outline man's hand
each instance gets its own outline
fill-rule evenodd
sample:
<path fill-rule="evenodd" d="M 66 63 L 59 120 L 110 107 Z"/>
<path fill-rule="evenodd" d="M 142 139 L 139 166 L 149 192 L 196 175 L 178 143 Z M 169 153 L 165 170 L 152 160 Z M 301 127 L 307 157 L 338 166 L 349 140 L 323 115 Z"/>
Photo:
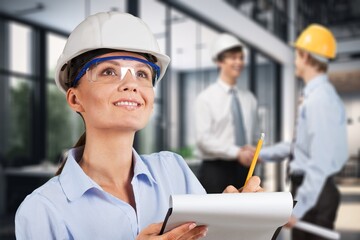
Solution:
<path fill-rule="evenodd" d="M 243 188 L 238 189 L 231 185 L 230 185 L 222 192 L 225 193 L 239 193 L 244 192 L 242 193 L 249 192 L 264 192 L 264 190 L 260 185 L 261 181 L 259 177 L 257 176 L 252 176 Z"/>
<path fill-rule="evenodd" d="M 163 223 L 159 223 L 155 224 L 152 224 L 147 227 L 141 231 L 139 235 L 137 236 L 136 240 L 191 240 L 196 240 L 205 237 L 208 230 L 206 226 L 198 226 L 197 227 L 195 223 L 186 223 L 167 232 L 162 235 L 159 235 L 161 228 Z"/>
<path fill-rule="evenodd" d="M 250 145 L 246 145 L 242 147 L 239 150 L 237 158 L 238 161 L 245 166 L 250 166 L 255 153 L 256 148 Z"/>

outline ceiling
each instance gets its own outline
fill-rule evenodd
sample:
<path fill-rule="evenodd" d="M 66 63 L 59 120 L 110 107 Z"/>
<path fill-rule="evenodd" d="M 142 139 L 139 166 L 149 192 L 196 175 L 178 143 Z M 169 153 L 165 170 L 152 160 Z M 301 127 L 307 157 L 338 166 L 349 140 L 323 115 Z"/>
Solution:
<path fill-rule="evenodd" d="M 107 11 L 111 10 L 126 11 L 125 0 L 103 0 L 99 1 L 93 0 L 63 0 L 59 1 L 55 0 L 0 0 L 0 11 L 14 16 L 21 19 L 30 20 L 33 22 L 46 26 L 57 29 L 64 32 L 69 32 L 88 15 L 100 11 Z"/>
<path fill-rule="evenodd" d="M 114 10 L 122 12 L 127 12 L 126 0 L 48 0 L 0 0 L 0 12 L 28 21 L 66 33 L 70 33 L 86 16 L 103 11 L 110 11 Z M 206 27 L 185 16 L 176 10 L 171 10 L 172 32 L 172 40 L 171 47 L 172 67 L 178 70 L 214 67 L 214 65 L 209 54 L 209 50 L 210 42 L 213 40 L 217 33 Z M 139 0 L 140 5 L 139 15 L 148 25 L 158 40 L 162 52 L 166 52 L 165 33 L 165 5 L 155 0 Z"/>
<path fill-rule="evenodd" d="M 360 0 L 298 0 L 296 12 L 297 20 L 295 21 L 290 17 L 287 8 L 290 3 L 290 0 L 224 0 L 225 1 L 247 15 L 255 15 L 264 26 L 267 26 L 272 19 L 260 18 L 257 17 L 265 16 L 267 12 L 274 12 L 278 13 L 280 18 L 290 24 L 294 24 L 298 34 L 302 29 L 311 23 L 318 23 L 330 26 L 337 38 L 349 38 L 360 37 Z"/>
<path fill-rule="evenodd" d="M 115 10 L 126 13 L 126 0 L 12 0 L 0 0 L 0 12 L 55 29 L 68 33 L 88 15 L 101 11 Z M 214 67 L 209 54 L 209 45 L 218 33 L 175 10 L 172 10 L 172 41 L 171 45 L 172 67 L 178 70 Z M 295 22 L 288 20 L 297 26 L 297 30 L 311 22 L 318 22 L 330 26 L 337 38 L 346 40 L 350 38 L 360 39 L 360 0 L 299 0 L 298 13 L 299 21 Z M 164 53 L 166 49 L 165 40 L 165 5 L 155 0 L 140 0 L 140 15 L 155 34 L 161 49 Z M 345 68 L 337 68 L 331 75 L 335 86 L 341 91 L 360 91 L 360 66 L 351 69 Z M 225 0 L 244 12 L 244 6 L 255 3 L 259 16 L 264 15 L 260 12 L 270 11 L 276 7 L 277 11 L 286 13 L 286 6 L 287 0 L 278 1 L 252 0 Z M 360 46 L 357 51 L 347 52 L 339 57 L 342 62 L 345 58 L 348 62 L 360 60 Z M 272 18 L 265 18 L 270 22 Z"/>
<path fill-rule="evenodd" d="M 337 39 L 351 38 L 360 37 L 360 0 L 319 0 L 315 1 L 311 0 L 301 0 L 299 6 L 299 15 L 303 16 L 304 20 L 304 24 L 311 22 L 317 22 L 329 26 L 332 30 Z"/>

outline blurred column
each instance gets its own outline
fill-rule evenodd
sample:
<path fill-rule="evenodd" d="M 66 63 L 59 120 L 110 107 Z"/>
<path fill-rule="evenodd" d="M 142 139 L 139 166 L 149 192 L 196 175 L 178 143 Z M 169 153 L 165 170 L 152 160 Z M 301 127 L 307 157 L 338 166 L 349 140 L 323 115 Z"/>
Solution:
<path fill-rule="evenodd" d="M 137 0 L 127 0 L 127 12 L 135 16 L 138 16 L 139 14 L 139 1 Z"/>
<path fill-rule="evenodd" d="M 47 44 L 46 37 L 46 32 L 43 28 L 39 28 L 32 34 L 34 34 L 32 42 L 34 47 L 32 49 L 31 55 L 33 59 L 33 64 L 32 68 L 35 69 L 34 75 L 36 76 L 34 83 L 33 93 L 32 91 L 33 105 L 32 122 L 32 129 L 31 133 L 32 137 L 32 155 L 31 164 L 37 164 L 45 160 L 46 156 L 47 143 L 46 138 L 47 123 L 47 119 L 46 94 L 46 65 L 47 61 L 46 48 Z"/>
<path fill-rule="evenodd" d="M 10 98 L 8 76 L 4 74 L 8 68 L 9 57 L 8 48 L 9 50 L 8 43 L 8 28 L 6 23 L 0 18 L 0 65 L 1 74 L 0 77 L 0 136 L 0 160 L 1 162 L 5 154 L 7 148 L 8 132 L 8 124 L 9 120 L 8 115 L 9 102 Z M 2 164 L 0 161 L 0 166 Z"/>
<path fill-rule="evenodd" d="M 281 128 L 282 124 L 281 120 L 283 113 L 282 103 L 283 95 L 282 97 L 283 83 L 283 79 L 281 78 L 282 68 L 280 64 L 275 62 L 273 65 L 274 80 L 276 86 L 275 89 L 276 114 L 275 121 L 275 137 L 274 135 L 275 142 L 281 141 L 283 129 Z M 286 6 L 286 1 L 273 1 L 272 15 L 273 17 L 273 28 L 274 34 L 286 43 L 288 38 L 287 33 L 287 28 L 288 22 L 286 21 L 287 17 Z M 276 187 L 275 191 L 283 191 L 284 187 L 285 175 L 285 165 L 281 162 L 276 164 Z M 288 63 L 286 63 L 282 66 L 285 68 Z"/>
<path fill-rule="evenodd" d="M 9 90 L 9 83 L 6 75 L 0 74 L 0 216 L 5 214 L 5 208 L 6 186 L 5 177 L 3 168 L 3 164 L 5 152 L 7 148 L 8 132 L 8 127 L 7 125 L 9 121 L 8 117 L 9 95 L 10 97 Z M 7 39 L 8 33 L 7 24 L 0 18 L 0 64 L 1 74 L 3 69 L 7 69 L 8 61 L 8 37 Z"/>
<path fill-rule="evenodd" d="M 283 65 L 282 72 L 282 84 L 283 88 L 282 93 L 283 99 L 282 104 L 282 108 L 284 113 L 282 116 L 282 121 L 283 125 L 282 132 L 282 139 L 287 140 L 291 140 L 294 126 L 295 119 L 296 99 L 296 91 L 297 93 L 296 84 L 296 80 L 295 73 L 294 62 L 290 62 Z M 289 0 L 288 10 L 289 14 L 288 33 L 288 42 L 294 42 L 296 35 L 296 10 L 297 0 Z"/>
<path fill-rule="evenodd" d="M 253 96 L 257 97 L 257 68 L 256 55 L 256 51 L 254 47 L 250 47 L 249 45 L 249 76 L 248 74 L 249 90 L 255 95 Z M 254 3 L 251 12 L 251 17 L 256 23 L 257 19 L 257 5 L 255 4 Z"/>
<path fill-rule="evenodd" d="M 168 67 L 163 80 L 160 85 L 161 97 L 161 113 L 160 120 L 161 118 L 162 136 L 162 145 L 158 146 L 163 150 L 169 150 L 171 143 L 171 112 L 171 80 L 172 76 L 171 63 Z M 172 45 L 171 47 L 172 40 L 171 35 L 172 17 L 171 8 L 168 4 L 166 7 L 165 20 L 165 34 L 166 36 L 165 51 L 168 56 L 171 57 L 171 51 Z"/>
<path fill-rule="evenodd" d="M 296 80 L 294 72 L 295 70 L 293 61 L 282 65 L 281 73 L 282 83 L 282 102 L 281 107 L 283 113 L 281 117 L 282 127 L 281 131 L 282 133 L 282 141 L 291 141 L 293 136 L 293 132 L 295 119 L 296 103 L 296 91 L 297 93 L 296 84 Z M 288 7 L 288 42 L 292 42 L 295 40 L 296 24 L 296 10 L 297 0 L 288 0 Z M 278 169 L 279 176 L 278 183 L 284 183 L 286 174 L 286 162 L 282 162 Z M 278 186 L 279 187 L 283 188 L 284 187 Z"/>

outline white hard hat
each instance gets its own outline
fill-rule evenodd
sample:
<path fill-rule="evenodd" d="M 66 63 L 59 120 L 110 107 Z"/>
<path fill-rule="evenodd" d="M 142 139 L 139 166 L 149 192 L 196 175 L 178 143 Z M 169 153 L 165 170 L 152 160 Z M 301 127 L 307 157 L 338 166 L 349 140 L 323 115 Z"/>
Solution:
<path fill-rule="evenodd" d="M 221 33 L 213 42 L 211 48 L 211 56 L 214 62 L 218 61 L 217 60 L 218 55 L 225 51 L 235 47 L 243 47 L 243 45 L 237 38 L 232 35 L 225 33 Z"/>
<path fill-rule="evenodd" d="M 145 23 L 139 18 L 127 13 L 111 12 L 93 14 L 87 18 L 82 22 L 73 30 L 68 39 L 64 48 L 63 52 L 59 58 L 57 64 L 55 71 L 55 80 L 58 87 L 64 92 L 69 88 L 65 84 L 68 80 L 68 67 L 63 67 L 72 59 L 86 52 L 98 49 L 109 49 L 129 51 L 149 54 L 154 56 L 158 59 L 156 63 L 160 68 L 160 75 L 158 81 L 164 76 L 167 67 L 171 59 L 166 55 L 161 53 L 155 37 Z"/>

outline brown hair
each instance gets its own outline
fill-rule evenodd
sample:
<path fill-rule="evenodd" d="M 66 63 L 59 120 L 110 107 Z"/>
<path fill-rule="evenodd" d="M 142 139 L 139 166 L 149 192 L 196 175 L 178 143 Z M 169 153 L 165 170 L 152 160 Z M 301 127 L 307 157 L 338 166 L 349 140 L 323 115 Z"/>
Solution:
<path fill-rule="evenodd" d="M 82 146 L 84 146 L 86 141 L 86 132 L 84 132 L 80 138 L 79 138 L 77 142 L 74 146 L 74 148 Z M 61 159 L 61 164 L 59 168 L 55 174 L 55 176 L 60 175 L 65 165 L 67 158 L 66 156 L 65 158 Z"/>
<path fill-rule="evenodd" d="M 68 68 L 69 66 L 68 75 L 68 82 L 65 84 L 70 88 L 72 82 L 77 74 L 86 63 L 97 56 L 112 52 L 120 51 L 121 50 L 107 49 L 96 49 L 82 54 L 69 61 L 67 65 Z M 85 131 L 75 144 L 73 148 L 78 148 L 76 147 L 84 146 L 86 142 L 86 125 L 85 127 Z M 149 61 L 153 63 L 157 63 L 157 58 L 154 56 L 149 54 L 143 53 L 141 53 L 133 52 L 140 55 L 144 57 Z M 67 160 L 67 157 L 65 157 L 61 159 L 61 164 L 55 175 L 56 176 L 60 175 L 64 167 Z M 85 125 L 85 122 L 81 114 L 77 113 L 82 117 Z"/>
<path fill-rule="evenodd" d="M 323 72 L 327 72 L 328 66 L 328 64 L 323 62 L 319 61 L 316 59 L 310 54 L 308 54 L 308 58 L 307 61 L 309 65 L 315 67 L 318 71 Z M 305 54 L 305 51 L 300 49 L 298 49 L 299 53 L 299 54 L 302 58 Z"/>
<path fill-rule="evenodd" d="M 241 52 L 242 54 L 243 50 L 241 46 L 237 46 L 232 48 L 231 48 L 222 52 L 219 54 L 218 55 L 216 59 L 219 62 L 223 61 L 225 59 L 226 55 L 228 55 L 230 53 L 236 53 Z"/>

